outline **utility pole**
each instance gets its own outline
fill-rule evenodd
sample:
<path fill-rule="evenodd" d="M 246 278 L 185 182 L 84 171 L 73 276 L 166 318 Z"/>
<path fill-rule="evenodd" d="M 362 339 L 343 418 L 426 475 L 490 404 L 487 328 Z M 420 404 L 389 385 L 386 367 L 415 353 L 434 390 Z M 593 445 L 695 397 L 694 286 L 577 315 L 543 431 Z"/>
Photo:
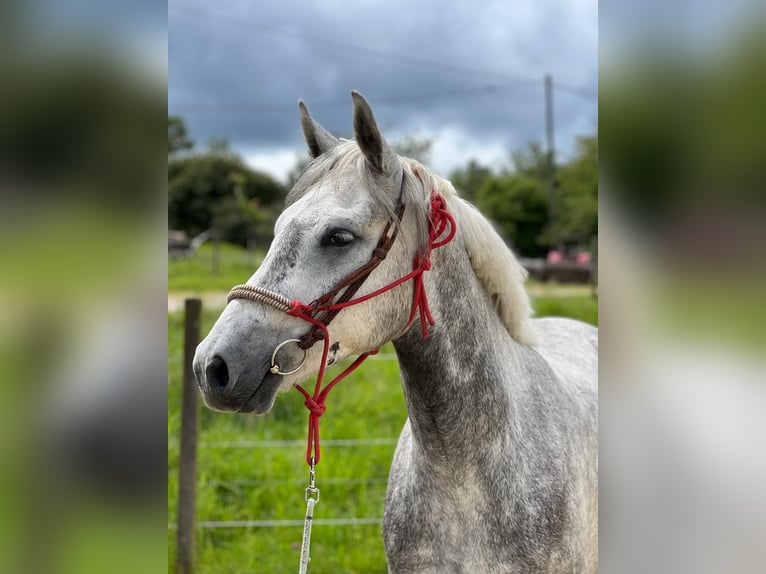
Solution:
<path fill-rule="evenodd" d="M 544 78 L 545 94 L 545 109 L 547 156 L 547 164 L 548 204 L 549 221 L 552 226 L 556 214 L 555 203 L 555 155 L 554 132 L 553 91 L 552 75 L 546 74 Z"/>

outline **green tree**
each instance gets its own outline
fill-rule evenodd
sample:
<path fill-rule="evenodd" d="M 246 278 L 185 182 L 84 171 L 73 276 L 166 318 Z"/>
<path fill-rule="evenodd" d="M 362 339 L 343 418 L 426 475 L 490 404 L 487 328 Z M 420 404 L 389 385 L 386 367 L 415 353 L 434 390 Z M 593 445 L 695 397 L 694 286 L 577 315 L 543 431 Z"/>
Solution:
<path fill-rule="evenodd" d="M 574 158 L 556 167 L 554 218 L 550 219 L 547 155 L 540 145 L 534 142 L 512 153 L 510 166 L 495 176 L 471 165 L 457 173 L 454 183 L 470 186 L 476 181 L 483 180 L 474 197 L 477 207 L 498 224 L 500 230 L 522 255 L 533 257 L 545 255 L 549 248 L 564 243 L 576 243 L 589 246 L 593 236 L 597 234 L 598 220 L 598 136 L 579 137 Z"/>
<path fill-rule="evenodd" d="M 548 213 L 547 190 L 543 180 L 521 174 L 508 172 L 499 176 L 487 178 L 476 194 L 477 207 L 486 215 L 497 224 L 501 233 L 522 256 L 535 257 L 546 255 L 547 247 L 543 241 L 543 233 L 548 223 Z"/>
<path fill-rule="evenodd" d="M 231 150 L 230 143 L 227 138 L 211 138 L 207 143 L 207 149 L 210 154 L 218 155 L 223 156 L 237 156 Z"/>
<path fill-rule="evenodd" d="M 491 169 L 485 166 L 480 165 L 475 159 L 471 159 L 466 167 L 452 172 L 450 179 L 453 185 L 463 198 L 471 202 L 475 202 L 478 190 L 483 186 L 484 182 L 493 176 Z"/>
<path fill-rule="evenodd" d="M 187 129 L 183 118 L 176 116 L 168 116 L 168 154 L 171 155 L 181 151 L 193 149 L 194 144 L 193 140 L 188 135 Z"/>
<path fill-rule="evenodd" d="M 557 169 L 557 179 L 555 217 L 547 234 L 554 243 L 563 241 L 587 244 L 598 231 L 598 135 L 578 138 L 576 154 L 571 160 Z"/>
<path fill-rule="evenodd" d="M 246 246 L 251 239 L 266 240 L 270 238 L 271 223 L 273 222 L 276 203 L 284 197 L 285 189 L 268 175 L 250 169 L 236 155 L 229 153 L 207 153 L 171 159 L 168 164 L 168 218 L 170 228 L 185 230 L 191 237 L 211 228 L 218 230 L 221 239 Z"/>
<path fill-rule="evenodd" d="M 515 174 L 524 176 L 539 180 L 543 182 L 547 181 L 547 167 L 548 155 L 542 148 L 539 142 L 530 142 L 527 147 L 511 153 L 511 167 L 510 171 Z"/>
<path fill-rule="evenodd" d="M 526 148 L 511 153 L 510 166 L 496 176 L 488 175 L 475 193 L 475 203 L 480 210 L 497 224 L 501 232 L 519 253 L 528 257 L 536 257 L 545 255 L 548 249 L 545 236 L 545 232 L 549 222 L 548 205 L 548 190 L 546 180 L 547 166 L 547 156 L 538 143 L 532 141 Z M 475 177 L 481 176 L 481 172 L 477 171 Z"/>

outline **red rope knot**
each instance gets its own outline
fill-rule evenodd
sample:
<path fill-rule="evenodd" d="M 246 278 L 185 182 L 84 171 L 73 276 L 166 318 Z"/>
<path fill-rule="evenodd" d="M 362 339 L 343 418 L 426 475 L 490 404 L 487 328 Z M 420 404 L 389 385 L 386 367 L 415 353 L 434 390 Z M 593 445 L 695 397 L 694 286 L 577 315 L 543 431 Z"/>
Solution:
<path fill-rule="evenodd" d="M 432 265 L 431 256 L 430 258 L 430 253 L 426 255 L 425 255 L 420 262 L 419 267 L 421 269 L 424 271 L 427 271 L 431 269 Z"/>
<path fill-rule="evenodd" d="M 300 317 L 304 315 L 308 312 L 312 310 L 312 307 L 302 304 L 299 300 L 294 300 L 290 302 L 290 309 L 287 313 L 288 315 L 296 317 Z"/>
<path fill-rule="evenodd" d="M 437 194 L 433 189 L 430 197 L 431 203 L 431 208 L 432 212 L 437 211 L 442 211 L 446 210 L 446 202 L 441 194 Z"/>
<path fill-rule="evenodd" d="M 324 414 L 326 410 L 326 404 L 318 402 L 312 397 L 308 397 L 304 402 L 304 404 L 311 414 L 318 418 Z"/>

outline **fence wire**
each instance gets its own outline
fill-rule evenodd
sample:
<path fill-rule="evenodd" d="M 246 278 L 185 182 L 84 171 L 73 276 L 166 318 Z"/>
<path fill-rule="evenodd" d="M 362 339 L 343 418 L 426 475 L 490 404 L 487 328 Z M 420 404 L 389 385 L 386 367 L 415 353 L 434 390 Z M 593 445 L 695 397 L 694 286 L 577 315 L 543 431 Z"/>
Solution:
<path fill-rule="evenodd" d="M 233 521 L 196 521 L 196 528 L 209 529 L 238 528 L 268 528 L 291 527 L 302 527 L 304 524 L 304 520 L 237 520 Z M 333 519 L 314 519 L 312 524 L 327 526 L 348 526 L 371 525 L 382 524 L 382 518 L 337 518 Z M 177 527 L 176 523 L 168 523 L 168 530 L 175 530 Z"/>
<path fill-rule="evenodd" d="M 306 441 L 305 440 L 284 440 L 262 441 L 203 441 L 198 444 L 198 448 L 213 449 L 232 449 L 245 448 L 249 449 L 266 448 L 279 448 L 306 447 Z M 331 439 L 322 441 L 322 446 L 346 447 L 369 446 L 395 446 L 398 442 L 398 438 L 363 438 L 361 439 Z M 170 438 L 168 441 L 168 447 L 178 447 L 178 439 Z"/>

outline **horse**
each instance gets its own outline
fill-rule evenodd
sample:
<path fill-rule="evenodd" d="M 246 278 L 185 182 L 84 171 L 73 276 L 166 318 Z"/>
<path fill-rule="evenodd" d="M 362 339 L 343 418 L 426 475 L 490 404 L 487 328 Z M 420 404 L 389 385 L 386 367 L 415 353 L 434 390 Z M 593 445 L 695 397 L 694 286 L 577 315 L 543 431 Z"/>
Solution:
<path fill-rule="evenodd" d="M 598 329 L 563 317 L 535 319 L 523 284 L 527 274 L 490 222 L 456 192 L 452 185 L 415 160 L 399 157 L 382 136 L 368 102 L 358 92 L 352 92 L 354 138 L 337 139 L 313 119 L 300 100 L 301 122 L 311 161 L 286 197 L 286 206 L 276 222 L 273 242 L 259 269 L 231 299 L 206 338 L 198 345 L 193 367 L 205 404 L 214 410 L 264 414 L 272 408 L 276 396 L 349 356 L 364 355 L 390 341 L 396 351 L 408 415 L 395 450 L 388 483 L 382 529 L 389 573 L 496 572 L 562 574 L 598 572 L 597 396 Z M 361 270 L 366 272 L 344 304 L 332 305 Z M 310 315 L 319 307 L 295 302 L 323 300 L 324 321 Z M 312 416 L 321 416 L 323 409 L 306 394 Z M 449 243 L 435 238 L 453 226 Z M 442 213 L 438 230 L 434 216 Z"/>

